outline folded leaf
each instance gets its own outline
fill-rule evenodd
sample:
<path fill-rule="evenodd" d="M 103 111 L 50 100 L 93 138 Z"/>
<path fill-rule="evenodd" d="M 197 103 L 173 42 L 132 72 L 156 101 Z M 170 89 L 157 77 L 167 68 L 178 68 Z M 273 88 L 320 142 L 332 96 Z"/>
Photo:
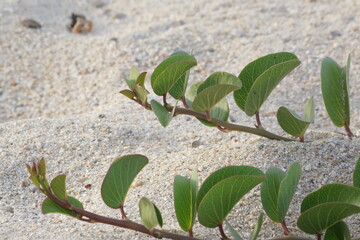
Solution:
<path fill-rule="evenodd" d="M 191 230 L 195 220 L 196 212 L 196 205 L 195 205 L 197 190 L 197 176 L 195 176 L 191 179 L 182 176 L 176 175 L 174 182 L 174 200 L 175 210 L 176 216 L 180 226 L 183 230 L 187 232 Z"/>
<path fill-rule="evenodd" d="M 217 119 L 221 121 L 227 121 L 229 114 L 230 111 L 228 103 L 226 99 L 227 98 L 224 98 L 218 102 L 215 106 L 211 108 L 210 113 L 210 117 L 213 119 Z M 204 82 L 200 81 L 195 83 L 191 85 L 186 93 L 185 98 L 186 96 L 186 101 L 189 107 L 192 108 L 192 103 L 194 99 L 197 94 L 198 87 Z M 201 119 L 198 118 L 199 121 L 205 125 L 209 126 L 210 127 L 216 127 L 216 125 L 209 122 L 205 120 Z"/>
<path fill-rule="evenodd" d="M 239 77 L 243 84 L 241 89 L 234 92 L 234 98 L 237 105 L 249 116 L 253 116 L 260 108 L 272 91 L 282 79 L 301 63 L 299 60 L 294 54 L 286 52 L 280 52 L 278 53 L 270 54 L 262 57 L 248 64 L 242 71 L 239 76 Z"/>
<path fill-rule="evenodd" d="M 277 112 L 277 119 L 279 124 L 284 131 L 293 136 L 299 137 L 303 137 L 307 129 L 311 122 L 307 121 L 306 121 L 294 112 L 290 110 L 285 107 L 280 107 Z"/>
<path fill-rule="evenodd" d="M 297 224 L 300 229 L 307 233 L 313 234 L 321 232 L 347 217 L 360 212 L 360 189 L 356 187 L 339 184 L 329 184 L 322 187 L 316 191 L 306 196 L 301 205 L 301 215 L 298 220 Z"/>
<path fill-rule="evenodd" d="M 324 240 L 350 240 L 350 232 L 348 227 L 345 222 L 341 221 L 340 221 L 326 230 L 324 237 Z"/>
<path fill-rule="evenodd" d="M 325 106 L 331 120 L 336 126 L 341 127 L 345 125 L 350 126 L 350 112 L 349 101 L 348 88 L 350 61 L 350 54 L 345 68 L 341 68 L 335 61 L 330 58 L 326 58 L 322 61 L 321 68 L 321 87 Z"/>
<path fill-rule="evenodd" d="M 112 208 L 116 209 L 123 205 L 125 200 L 126 195 L 129 189 L 131 184 L 136 176 L 141 170 L 148 162 L 148 159 L 142 155 L 135 155 L 129 155 L 123 156 L 115 160 L 110 167 L 103 181 L 101 188 L 101 192 L 102 198 L 106 205 Z"/>
<path fill-rule="evenodd" d="M 168 112 L 166 108 L 161 104 L 155 100 L 151 100 L 150 104 L 151 104 L 152 109 L 154 112 L 157 118 L 162 126 L 165 127 L 169 124 L 172 119 L 172 113 Z"/>
<path fill-rule="evenodd" d="M 175 85 L 177 81 L 182 80 L 183 76 L 189 69 L 197 64 L 196 60 L 194 57 L 187 54 L 175 54 L 166 59 L 156 67 L 151 77 L 151 85 L 154 91 L 158 95 L 162 95 L 168 92 Z"/>
<path fill-rule="evenodd" d="M 359 157 L 356 163 L 356 164 L 353 174 L 353 185 L 356 187 L 360 188 L 360 157 Z"/>
<path fill-rule="evenodd" d="M 305 104 L 304 118 L 302 118 L 306 121 L 313 123 L 315 119 L 315 109 L 314 98 L 312 97 L 308 99 Z"/>
<path fill-rule="evenodd" d="M 206 227 L 213 228 L 222 223 L 228 214 L 234 206 L 244 195 L 261 182 L 263 181 L 264 177 L 262 172 L 255 168 L 244 166 L 231 166 L 219 170 L 215 172 L 207 178 L 198 193 L 197 201 L 198 219 L 201 224 Z"/>
<path fill-rule="evenodd" d="M 249 240 L 256 240 L 258 236 L 262 226 L 263 222 L 263 214 L 260 214 L 258 218 L 257 223 L 254 229 L 251 233 L 249 237 Z"/>
<path fill-rule="evenodd" d="M 67 215 L 73 217 L 80 217 L 80 215 L 75 213 L 72 211 L 64 208 L 60 206 L 47 197 L 43 202 L 42 205 L 42 212 L 43 214 L 54 213 L 58 213 Z M 78 208 L 83 209 L 83 206 L 81 202 L 74 198 L 69 196 L 67 196 L 67 201 L 68 199 L 69 203 Z"/>
<path fill-rule="evenodd" d="M 147 72 L 143 72 L 137 76 L 135 84 L 144 87 L 145 80 Z"/>
<path fill-rule="evenodd" d="M 243 240 L 239 234 L 230 224 L 230 223 L 225 220 L 225 223 L 231 234 L 234 238 L 236 240 Z"/>
<path fill-rule="evenodd" d="M 158 211 L 153 203 L 151 203 L 151 201 L 144 197 L 142 197 L 139 203 L 140 214 L 142 222 L 147 229 L 152 230 L 161 223 L 162 225 L 162 220 L 160 212 Z M 158 218 L 160 217 L 161 219 Z"/>
<path fill-rule="evenodd" d="M 216 72 L 207 78 L 204 83 L 199 86 L 197 93 L 193 101 L 192 106 L 193 109 L 198 112 L 202 112 L 210 110 L 213 107 L 221 100 L 227 96 L 230 93 L 241 88 L 242 85 L 240 80 L 235 76 L 231 74 L 224 72 Z"/>
<path fill-rule="evenodd" d="M 121 90 L 120 93 L 130 99 L 134 99 L 135 95 L 133 91 L 127 89 L 125 90 Z"/>
<path fill-rule="evenodd" d="M 57 197 L 62 200 L 66 200 L 67 199 L 66 190 L 66 175 L 58 175 L 58 176 L 54 178 L 51 182 L 50 187 L 51 185 L 51 189 L 56 196 Z"/>

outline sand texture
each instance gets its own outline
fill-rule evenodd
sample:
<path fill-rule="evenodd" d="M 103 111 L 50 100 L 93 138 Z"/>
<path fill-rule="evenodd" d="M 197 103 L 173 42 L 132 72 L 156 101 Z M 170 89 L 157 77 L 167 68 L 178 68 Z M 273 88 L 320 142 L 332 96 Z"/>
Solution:
<path fill-rule="evenodd" d="M 100 191 L 101 182 L 113 160 L 122 155 L 137 153 L 148 156 L 149 163 L 135 180 L 138 186 L 129 191 L 125 206 L 129 218 L 139 222 L 138 201 L 143 195 L 152 200 L 163 213 L 164 229 L 180 232 L 173 208 L 172 188 L 175 175 L 190 176 L 192 169 L 198 168 L 200 184 L 213 171 L 228 165 L 252 165 L 264 171 L 273 165 L 285 170 L 294 162 L 301 163 L 303 175 L 286 219 L 290 230 L 298 234 L 296 223 L 302 198 L 324 184 L 337 182 L 351 184 L 354 164 L 360 154 L 360 137 L 355 137 L 350 141 L 344 134 L 344 130 L 333 126 L 325 110 L 320 89 L 320 66 L 322 58 L 329 56 L 343 64 L 349 52 L 353 55 L 350 80 L 351 128 L 355 135 L 360 136 L 360 1 L 348 0 L 209 1 L 204 0 L 192 1 L 144 1 L 106 0 L 102 1 L 2 0 L 0 4 L 0 162 L 0 239 L 151 239 L 144 235 L 110 226 L 84 223 L 61 215 L 43 215 L 40 209 L 44 196 L 29 182 L 25 164 L 46 157 L 49 179 L 59 174 L 66 174 L 69 194 L 80 200 L 88 210 L 108 216 L 119 218 L 119 212 L 109 208 L 102 202 Z M 151 75 L 155 67 L 172 52 L 180 49 L 192 53 L 199 62 L 190 75 L 190 83 L 203 80 L 215 71 L 226 71 L 236 75 L 252 60 L 273 52 L 286 51 L 295 53 L 303 63 L 282 81 L 262 107 L 261 113 L 263 125 L 268 129 L 285 136 L 276 121 L 276 111 L 281 106 L 285 106 L 301 114 L 307 98 L 314 96 L 316 107 L 316 122 L 310 126 L 306 143 L 274 141 L 248 134 L 235 132 L 223 133 L 213 128 L 207 128 L 195 119 L 185 116 L 175 117 L 167 128 L 162 128 L 154 114 L 117 93 L 127 87 L 123 79 L 127 76 L 131 67 L 135 66 Z M 262 211 L 258 186 L 243 198 L 227 218 L 234 226 L 246 238 Z M 83 14 L 95 24 L 92 32 L 84 34 L 70 33 L 66 27 L 72 12 Z M 252 127 L 255 121 L 238 109 L 230 96 L 231 120 Z M 266 218 L 260 238 L 265 239 L 282 235 L 281 227 Z M 197 223 L 194 228 L 195 236 L 204 239 L 220 239 L 216 229 L 207 229 Z M 360 237 L 360 216 L 346 218 L 354 236 Z M 39 29 L 30 29 L 22 26 L 21 21 L 28 18 L 35 20 L 43 26 Z M 158 98 L 152 93 L 149 98 Z M 84 187 L 91 183 L 91 188 Z"/>

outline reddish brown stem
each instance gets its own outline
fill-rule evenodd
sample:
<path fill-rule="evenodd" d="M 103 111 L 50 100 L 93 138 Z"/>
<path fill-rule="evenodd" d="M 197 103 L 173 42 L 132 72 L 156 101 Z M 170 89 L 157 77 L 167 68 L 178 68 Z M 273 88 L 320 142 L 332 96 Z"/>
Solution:
<path fill-rule="evenodd" d="M 258 111 L 255 112 L 256 120 L 257 124 L 255 125 L 257 129 L 258 128 L 262 128 L 262 125 L 260 120 L 260 116 Z"/>
<path fill-rule="evenodd" d="M 318 233 L 316 234 L 317 240 L 321 240 L 322 238 L 322 233 Z"/>
<path fill-rule="evenodd" d="M 166 99 L 167 95 L 166 93 L 164 94 L 163 95 L 163 102 L 164 106 L 167 106 L 168 104 Z"/>
<path fill-rule="evenodd" d="M 76 207 L 72 205 L 68 206 L 65 201 L 58 199 L 50 190 L 46 190 L 44 194 L 58 205 L 75 213 L 81 215 L 81 217 L 77 219 L 84 221 L 95 223 L 102 223 L 106 224 L 120 227 L 136 231 L 141 232 L 145 234 L 150 235 L 156 238 L 165 238 L 181 240 L 201 240 L 199 239 L 168 232 L 163 230 L 155 229 L 151 231 L 146 228 L 142 225 L 137 223 L 130 220 L 121 220 L 107 217 L 96 214 Z M 82 218 L 86 217 L 87 219 Z"/>
<path fill-rule="evenodd" d="M 221 235 L 221 239 L 224 240 L 229 240 L 229 239 L 226 235 L 224 231 L 223 226 L 222 224 L 218 224 L 218 228 Z"/>
<path fill-rule="evenodd" d="M 191 228 L 188 232 L 189 236 L 189 237 L 193 237 L 193 232 Z"/>
<path fill-rule="evenodd" d="M 285 220 L 282 222 L 281 223 L 282 229 L 283 227 L 284 235 L 286 236 L 290 235 L 290 232 L 286 225 Z"/>
<path fill-rule="evenodd" d="M 206 119 L 206 120 L 210 121 L 211 119 L 211 117 L 209 111 L 205 111 Z"/>
<path fill-rule="evenodd" d="M 122 219 L 125 220 L 127 219 L 124 209 L 124 207 L 122 204 L 119 208 L 121 213 Z"/>
<path fill-rule="evenodd" d="M 348 137 L 349 137 L 351 140 L 353 136 L 354 136 L 350 129 L 348 125 L 344 125 L 344 127 Z"/>
<path fill-rule="evenodd" d="M 304 136 L 300 136 L 299 138 L 300 142 L 304 142 Z"/>
<path fill-rule="evenodd" d="M 189 107 L 187 103 L 186 104 L 186 100 L 184 96 L 181 98 L 181 100 L 185 108 L 188 109 Z"/>

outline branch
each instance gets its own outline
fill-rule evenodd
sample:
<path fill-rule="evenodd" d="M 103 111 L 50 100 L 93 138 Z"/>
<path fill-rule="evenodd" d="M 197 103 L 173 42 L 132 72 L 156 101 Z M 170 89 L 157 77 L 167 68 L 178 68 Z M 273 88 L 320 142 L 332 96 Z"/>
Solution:
<path fill-rule="evenodd" d="M 166 238 L 178 240 L 200 240 L 200 239 L 192 237 L 177 234 L 168 232 L 163 230 L 155 229 L 151 231 L 143 225 L 137 223 L 130 220 L 121 220 L 102 216 L 76 207 L 70 204 L 70 205 L 66 202 L 57 198 L 50 190 L 46 190 L 44 193 L 53 201 L 58 205 L 64 208 L 72 211 L 77 214 L 81 215 L 81 218 L 77 218 L 80 220 L 93 223 L 102 223 L 106 224 L 120 227 L 140 232 L 150 235 L 156 238 Z M 82 218 L 86 217 L 87 219 Z"/>

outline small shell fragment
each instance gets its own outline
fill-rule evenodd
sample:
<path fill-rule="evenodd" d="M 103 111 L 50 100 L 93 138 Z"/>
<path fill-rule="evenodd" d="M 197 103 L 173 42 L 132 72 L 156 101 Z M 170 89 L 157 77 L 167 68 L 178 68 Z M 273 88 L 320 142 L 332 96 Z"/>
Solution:
<path fill-rule="evenodd" d="M 27 28 L 38 29 L 42 27 L 41 24 L 36 21 L 32 19 L 25 19 L 21 21 L 22 26 L 26 27 Z"/>

